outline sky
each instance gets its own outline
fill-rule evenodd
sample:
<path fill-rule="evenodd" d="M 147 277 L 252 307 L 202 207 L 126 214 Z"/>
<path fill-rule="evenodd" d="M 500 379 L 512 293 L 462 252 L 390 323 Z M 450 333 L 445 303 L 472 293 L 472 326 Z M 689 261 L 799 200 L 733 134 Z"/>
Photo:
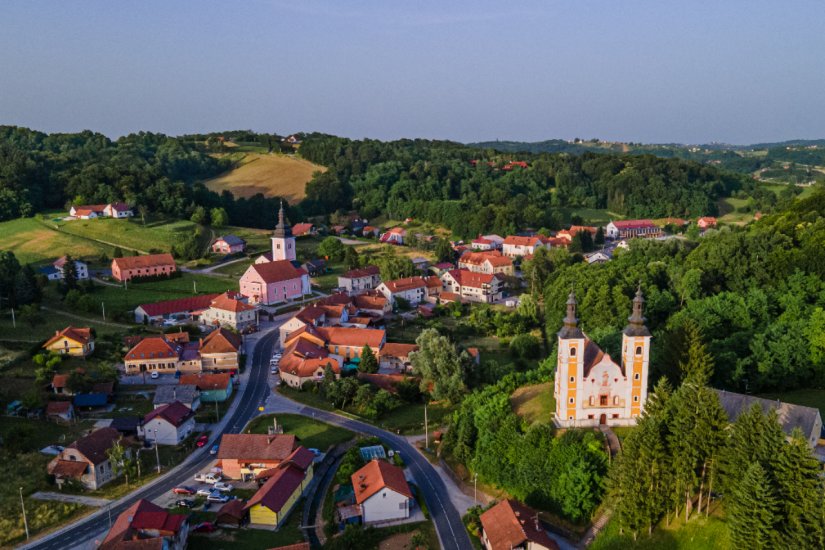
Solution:
<path fill-rule="evenodd" d="M 701 1 L 639 0 L 389 1 L 344 0 L 141 1 L 5 1 L 0 12 L 0 124 L 20 125 L 48 132 L 68 132 L 89 129 L 114 137 L 142 130 L 171 134 L 242 129 L 285 134 L 301 131 L 318 131 L 355 138 L 391 139 L 415 137 L 463 141 L 594 138 L 637 142 L 736 143 L 825 138 L 825 3 L 821 0 L 783 2 L 755 0 Z"/>

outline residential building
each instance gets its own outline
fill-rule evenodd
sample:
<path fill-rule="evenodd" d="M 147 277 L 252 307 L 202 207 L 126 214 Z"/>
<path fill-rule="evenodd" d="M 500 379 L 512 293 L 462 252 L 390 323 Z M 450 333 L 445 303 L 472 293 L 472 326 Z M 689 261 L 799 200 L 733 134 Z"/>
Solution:
<path fill-rule="evenodd" d="M 404 245 L 404 239 L 406 236 L 406 230 L 401 227 L 394 227 L 381 234 L 379 240 L 380 242 L 385 243 L 397 245 Z"/>
<path fill-rule="evenodd" d="M 178 370 L 193 372 L 199 372 L 201 368 L 200 356 L 197 352 L 197 343 L 178 343 L 170 341 L 164 336 L 145 337 L 126 353 L 124 360 L 126 374 L 134 374 L 155 371 L 172 373 Z"/>
<path fill-rule="evenodd" d="M 189 297 L 162 301 L 139 305 L 135 310 L 134 314 L 136 323 L 148 324 L 156 324 L 168 319 L 182 320 L 196 317 L 209 308 L 212 302 L 220 295 L 216 294 L 204 294 Z"/>
<path fill-rule="evenodd" d="M 717 225 L 717 218 L 713 217 L 700 217 L 697 221 L 697 225 L 700 230 L 704 231 L 711 228 L 715 228 Z"/>
<path fill-rule="evenodd" d="M 178 270 L 171 254 L 167 253 L 155 254 L 139 256 L 122 257 L 113 259 L 111 264 L 112 276 L 115 280 L 122 282 L 137 278 L 145 277 L 170 276 Z"/>
<path fill-rule="evenodd" d="M 235 330 L 242 331 L 250 326 L 257 324 L 258 308 L 248 304 L 244 301 L 235 298 L 235 293 L 228 292 L 217 296 L 211 300 L 208 308 L 200 314 L 200 322 L 207 325 L 216 325 L 234 328 Z"/>
<path fill-rule="evenodd" d="M 212 332 L 205 338 L 200 341 L 199 350 L 201 361 L 201 369 L 207 371 L 237 371 L 239 368 L 239 358 L 242 341 L 240 336 L 222 327 L 220 327 Z"/>
<path fill-rule="evenodd" d="M 176 402 L 181 403 L 195 412 L 201 406 L 201 399 L 199 387 L 190 383 L 178 383 L 180 384 L 158 385 L 155 391 L 153 402 L 153 408 L 157 409 L 163 406 Z M 197 375 L 183 375 L 186 376 L 199 376 Z"/>
<path fill-rule="evenodd" d="M 70 216 L 85 220 L 98 218 L 104 216 L 104 210 L 107 205 L 100 204 L 96 205 L 84 205 L 72 206 L 69 211 Z"/>
<path fill-rule="evenodd" d="M 537 512 L 522 504 L 511 499 L 501 501 L 481 514 L 480 521 L 482 526 L 481 535 L 481 540 L 486 550 L 559 550 L 559 546 L 547 533 L 540 523 Z"/>
<path fill-rule="evenodd" d="M 69 374 L 55 374 L 52 380 L 50 385 L 54 393 L 58 395 L 65 395 L 69 396 L 74 395 L 72 391 L 68 386 Z"/>
<path fill-rule="evenodd" d="M 613 239 L 648 238 L 658 237 L 663 234 L 662 229 L 648 219 L 642 219 L 638 220 L 626 220 L 612 221 L 606 226 L 605 231 L 607 237 Z"/>
<path fill-rule="evenodd" d="M 350 270 L 338 277 L 338 288 L 350 294 L 357 294 L 363 291 L 375 289 L 381 282 L 380 272 L 378 267 L 374 266 L 366 266 L 366 267 Z"/>
<path fill-rule="evenodd" d="M 494 242 L 479 235 L 476 239 L 471 240 L 471 248 L 474 250 L 484 251 L 497 249 Z"/>
<path fill-rule="evenodd" d="M 496 274 L 504 276 L 515 276 L 515 269 L 512 259 L 504 255 L 496 250 L 486 252 L 466 252 L 458 259 L 458 268 L 468 270 L 475 273 Z"/>
<path fill-rule="evenodd" d="M 344 362 L 343 357 L 331 353 L 324 347 L 302 338 L 294 338 L 285 346 L 282 358 L 279 363 L 279 371 L 282 382 L 293 388 L 301 388 L 306 382 L 319 382 L 323 380 L 325 370 L 328 365 L 332 369 L 337 379 L 340 375 Z"/>
<path fill-rule="evenodd" d="M 221 440 L 217 457 L 224 476 L 233 479 L 251 480 L 260 472 L 276 467 L 290 457 L 298 446 L 297 440 L 294 435 L 279 434 L 225 434 L 221 435 Z"/>
<path fill-rule="evenodd" d="M 598 231 L 598 227 L 588 226 L 582 226 L 573 225 L 569 229 L 557 231 L 556 238 L 563 239 L 568 242 L 568 243 L 572 241 L 573 237 L 580 232 L 584 232 L 585 231 L 590 233 L 594 239 Z"/>
<path fill-rule="evenodd" d="M 633 300 L 632 314 L 622 334 L 621 361 L 617 363 L 582 332 L 578 325 L 575 296 L 571 291 L 567 303 L 567 312 L 562 329 L 558 333 L 558 353 L 554 389 L 556 408 L 554 422 L 558 427 L 595 427 L 600 425 L 633 426 L 644 407 L 648 394 L 649 357 L 651 336 L 642 313 L 644 301 L 640 288 Z"/>
<path fill-rule="evenodd" d="M 159 445 L 178 445 L 195 431 L 195 414 L 193 410 L 180 402 L 176 401 L 156 408 L 144 416 L 142 425 L 138 427 L 138 436 Z"/>
<path fill-rule="evenodd" d="M 267 477 L 266 481 L 250 499 L 244 508 L 249 514 L 251 525 L 265 525 L 277 528 L 281 526 L 306 490 L 313 478 L 313 468 L 314 454 L 300 445 L 282 462 L 274 468 L 259 474 Z"/>
<path fill-rule="evenodd" d="M 316 235 L 317 231 L 315 227 L 312 223 L 298 223 L 292 226 L 292 233 L 295 238 L 299 237 Z"/>
<path fill-rule="evenodd" d="M 73 442 L 59 453 L 47 466 L 47 472 L 55 477 L 55 481 L 59 487 L 68 479 L 74 479 L 90 490 L 96 490 L 116 477 L 110 462 L 107 453 L 112 446 L 122 438 L 121 434 L 114 428 L 101 428 Z M 127 456 L 131 456 L 131 450 L 125 445 Z"/>
<path fill-rule="evenodd" d="M 412 368 L 409 358 L 410 353 L 417 351 L 419 347 L 415 344 L 393 343 L 388 342 L 382 347 L 379 358 L 379 364 L 380 368 L 400 372 L 410 372 Z"/>
<path fill-rule="evenodd" d="M 362 522 L 366 524 L 410 518 L 410 512 L 414 502 L 412 492 L 405 477 L 403 469 L 380 459 L 374 459 L 351 475 L 351 479 L 356 502 L 360 506 Z"/>
<path fill-rule="evenodd" d="M 390 304 L 394 306 L 399 298 L 405 300 L 412 306 L 416 306 L 430 297 L 435 296 L 441 291 L 441 284 L 439 278 L 434 276 L 416 276 L 383 282 L 375 289 L 383 294 Z"/>
<path fill-rule="evenodd" d="M 78 357 L 85 357 L 89 355 L 94 351 L 95 339 L 91 328 L 87 327 L 77 327 L 69 326 L 60 331 L 56 331 L 54 336 L 53 336 L 43 344 L 42 348 L 55 353 Z"/>
<path fill-rule="evenodd" d="M 180 377 L 178 387 L 185 385 L 192 385 L 198 389 L 201 402 L 225 402 L 232 395 L 233 389 L 232 378 L 229 373 L 219 373 L 209 374 L 201 373 L 199 374 L 185 374 Z"/>
<path fill-rule="evenodd" d="M 327 269 L 327 264 L 326 260 L 322 259 L 311 259 L 313 260 L 308 260 L 302 264 L 302 268 L 312 277 L 316 277 L 325 274 Z"/>
<path fill-rule="evenodd" d="M 364 237 L 368 237 L 372 238 L 380 236 L 380 229 L 377 227 L 369 225 L 365 225 L 362 230 L 362 234 Z"/>
<path fill-rule="evenodd" d="M 385 315 L 391 312 L 391 305 L 389 301 L 384 295 L 377 291 L 364 291 L 363 293 L 353 296 L 352 300 L 352 304 L 359 316 L 370 316 L 379 321 L 383 319 Z"/>
<path fill-rule="evenodd" d="M 187 514 L 172 514 L 163 508 L 145 499 L 140 499 L 119 515 L 98 548 L 98 550 L 185 550 L 190 527 Z"/>
<path fill-rule="evenodd" d="M 445 291 L 459 295 L 463 300 L 482 303 L 492 303 L 501 300 L 503 283 L 499 275 L 474 272 L 462 269 L 457 269 L 449 271 L 442 275 L 441 279 Z"/>
<path fill-rule="evenodd" d="M 295 267 L 289 260 L 278 260 L 274 261 L 254 264 L 250 266 L 240 279 L 240 290 L 243 295 L 249 298 L 250 304 L 261 304 L 268 305 L 282 303 L 301 298 L 305 295 L 311 294 L 309 275 L 304 269 Z M 285 246 L 282 242 L 280 246 Z"/>
<path fill-rule="evenodd" d="M 611 260 L 612 255 L 606 251 L 597 251 L 584 254 L 584 260 L 589 264 L 593 264 L 606 263 Z"/>
<path fill-rule="evenodd" d="M 108 203 L 104 208 L 103 211 L 104 216 L 112 218 L 121 219 L 131 217 L 134 215 L 133 209 L 123 202 Z"/>
<path fill-rule="evenodd" d="M 89 280 L 89 275 L 88 266 L 86 263 L 79 260 L 75 260 L 73 261 L 75 268 L 75 280 Z M 52 265 L 55 269 L 57 276 L 57 280 L 61 280 L 65 279 L 66 256 L 62 256 L 54 262 Z"/>
<path fill-rule="evenodd" d="M 751 409 L 754 405 L 758 405 L 766 414 L 772 410 L 776 413 L 778 422 L 786 435 L 790 437 L 794 430 L 798 428 L 804 436 L 811 448 L 816 447 L 822 434 L 822 419 L 819 409 L 811 407 L 804 406 L 732 392 L 724 390 L 714 390 L 718 395 L 721 405 L 725 410 L 731 423 L 735 422 L 741 414 Z"/>
<path fill-rule="evenodd" d="M 67 424 L 72 422 L 75 418 L 74 408 L 71 402 L 67 401 L 49 401 L 46 406 L 45 414 L 47 419 L 59 423 Z"/>
<path fill-rule="evenodd" d="M 537 248 L 544 247 L 550 249 L 550 244 L 547 238 L 540 236 L 507 236 L 502 243 L 502 254 L 510 258 L 522 257 L 534 254 Z"/>
<path fill-rule="evenodd" d="M 246 248 L 246 241 L 243 239 L 234 235 L 225 235 L 219 237 L 213 242 L 211 247 L 213 253 L 229 255 L 227 254 L 242 253 Z"/>

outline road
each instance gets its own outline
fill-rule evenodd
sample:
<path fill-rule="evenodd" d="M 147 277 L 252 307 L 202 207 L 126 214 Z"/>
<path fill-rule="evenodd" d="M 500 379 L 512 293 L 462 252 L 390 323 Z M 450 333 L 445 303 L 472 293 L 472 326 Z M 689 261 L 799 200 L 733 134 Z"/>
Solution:
<path fill-rule="evenodd" d="M 267 381 L 269 359 L 272 347 L 278 336 L 278 331 L 274 330 L 259 340 L 253 350 L 250 374 L 244 394 L 238 396 L 239 405 L 226 424 L 222 433 L 238 433 L 257 412 L 258 406 L 262 404 L 270 391 Z M 210 443 L 195 452 L 184 466 L 149 486 L 137 490 L 111 507 L 111 517 L 114 518 L 139 499 L 153 500 L 170 491 L 174 486 L 191 482 L 194 474 L 206 468 L 215 459 L 207 452 L 213 442 L 219 436 L 216 432 L 211 437 Z M 105 508 L 100 511 L 77 521 L 74 525 L 55 536 L 46 536 L 43 541 L 36 541 L 23 548 L 42 550 L 63 550 L 92 539 L 102 539 L 109 527 L 108 517 L 109 509 Z"/>

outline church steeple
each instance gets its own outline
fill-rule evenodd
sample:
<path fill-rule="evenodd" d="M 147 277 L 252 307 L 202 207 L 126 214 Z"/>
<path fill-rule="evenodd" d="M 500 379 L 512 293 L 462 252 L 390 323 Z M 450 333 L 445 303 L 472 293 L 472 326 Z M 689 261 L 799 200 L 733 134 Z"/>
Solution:
<path fill-rule="evenodd" d="M 295 239 L 292 233 L 291 227 L 285 215 L 283 201 L 281 201 L 278 217 L 278 223 L 271 239 L 272 243 L 272 261 L 288 260 L 292 261 L 296 259 L 296 254 Z"/>
<path fill-rule="evenodd" d="M 645 302 L 641 288 L 641 284 L 639 284 L 636 294 L 633 300 L 632 313 L 628 318 L 628 324 L 623 333 L 629 336 L 650 336 L 650 332 L 645 325 L 646 320 L 643 314 L 643 307 Z"/>
<path fill-rule="evenodd" d="M 290 224 L 285 215 L 283 201 L 281 201 L 280 206 L 278 217 L 278 223 L 274 232 L 274 237 L 283 238 L 287 238 L 292 237 L 292 232 Z"/>
<path fill-rule="evenodd" d="M 563 321 L 563 326 L 558 335 L 561 338 L 582 338 L 583 334 L 581 330 L 578 326 L 578 321 L 576 314 L 577 303 L 573 289 L 572 288 L 567 301 L 567 314 Z"/>

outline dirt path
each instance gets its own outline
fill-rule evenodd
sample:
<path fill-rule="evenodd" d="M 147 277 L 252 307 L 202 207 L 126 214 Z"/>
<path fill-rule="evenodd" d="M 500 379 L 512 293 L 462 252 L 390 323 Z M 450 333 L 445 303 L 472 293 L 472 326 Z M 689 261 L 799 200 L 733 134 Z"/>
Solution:
<path fill-rule="evenodd" d="M 92 322 L 96 324 L 104 325 L 119 328 L 132 328 L 132 325 L 129 325 L 118 323 L 93 319 L 72 313 L 57 309 L 44 306 L 41 306 L 41 309 L 86 322 Z"/>

